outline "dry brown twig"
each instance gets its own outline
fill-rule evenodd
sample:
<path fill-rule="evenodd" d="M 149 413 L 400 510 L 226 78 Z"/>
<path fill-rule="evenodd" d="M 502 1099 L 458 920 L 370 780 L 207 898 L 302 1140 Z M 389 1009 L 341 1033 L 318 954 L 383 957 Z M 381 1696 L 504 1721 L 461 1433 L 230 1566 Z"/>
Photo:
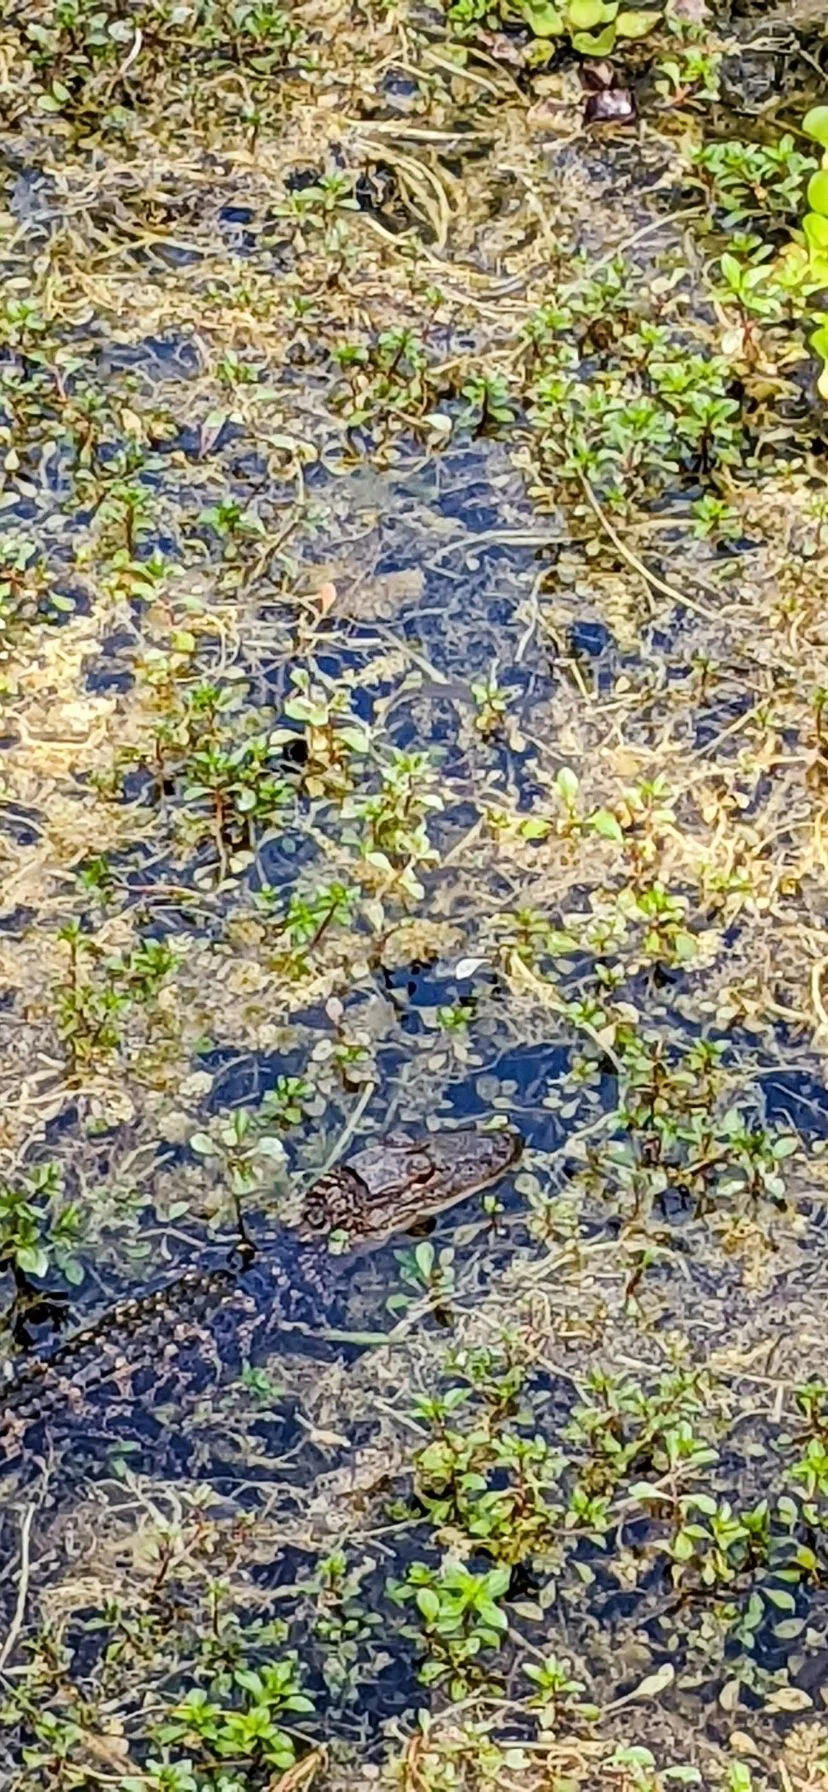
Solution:
<path fill-rule="evenodd" d="M 24 1622 L 30 1575 L 30 1537 L 32 1525 L 37 1508 L 36 1503 L 31 1503 L 24 1509 L 20 1530 L 20 1566 L 18 1578 L 17 1598 L 11 1623 L 0 1651 L 0 1671 L 4 1668 L 13 1653 Z"/>

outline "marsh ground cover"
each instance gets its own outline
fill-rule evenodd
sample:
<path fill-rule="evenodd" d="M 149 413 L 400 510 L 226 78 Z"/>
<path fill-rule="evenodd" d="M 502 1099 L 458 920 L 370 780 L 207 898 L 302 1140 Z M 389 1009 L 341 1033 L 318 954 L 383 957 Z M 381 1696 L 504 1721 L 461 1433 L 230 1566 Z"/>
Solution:
<path fill-rule="evenodd" d="M 621 27 L 573 0 L 553 30 L 553 8 L 261 5 L 211 0 L 33 0 L 3 13 L 0 611 L 3 631 L 0 1241 L 8 1364 L 64 1305 L 78 1319 L 228 1245 L 239 1201 L 252 1228 L 274 1229 L 290 1195 L 348 1141 L 399 1126 L 508 1116 L 528 1141 L 520 1171 L 500 1190 L 358 1264 L 349 1324 L 394 1340 L 364 1348 L 289 1339 L 239 1372 L 216 1361 L 190 1400 L 134 1424 L 128 1375 L 102 1417 L 102 1436 L 38 1434 L 4 1475 L 0 1738 L 4 1784 L 73 1792 L 295 1792 L 296 1787 L 545 1788 L 827 1785 L 828 1398 L 825 1353 L 828 731 L 825 415 L 807 345 L 810 306 L 786 264 L 818 153 L 798 125 L 821 86 L 820 17 L 680 7 L 609 47 L 639 106 L 635 127 L 585 129 L 582 32 Z"/>

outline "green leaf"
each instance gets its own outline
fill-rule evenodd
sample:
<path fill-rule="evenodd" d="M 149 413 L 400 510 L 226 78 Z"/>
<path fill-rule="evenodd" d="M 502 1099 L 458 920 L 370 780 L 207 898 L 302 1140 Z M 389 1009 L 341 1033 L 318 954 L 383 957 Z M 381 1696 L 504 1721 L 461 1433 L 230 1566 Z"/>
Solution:
<path fill-rule="evenodd" d="M 555 782 L 558 793 L 567 807 L 572 807 L 577 797 L 579 788 L 579 781 L 574 771 L 568 767 L 561 767 L 556 776 Z"/>
<path fill-rule="evenodd" d="M 450 1474 L 453 1458 L 451 1447 L 442 1440 L 436 1440 L 424 1448 L 418 1455 L 418 1473 L 422 1476 L 443 1480 Z"/>
<path fill-rule="evenodd" d="M 519 10 L 525 22 L 536 37 L 545 38 L 562 35 L 565 29 L 563 17 L 559 9 L 546 0 L 522 0 Z"/>
<path fill-rule="evenodd" d="M 828 149 L 828 106 L 817 106 L 808 111 L 802 122 L 802 128 L 804 133 L 819 143 L 824 149 Z"/>
<path fill-rule="evenodd" d="M 508 1621 L 506 1615 L 496 1606 L 487 1600 L 479 1602 L 478 1614 L 481 1621 L 496 1630 L 502 1630 L 508 1628 Z"/>
<path fill-rule="evenodd" d="M 435 1253 L 434 1246 L 426 1239 L 417 1245 L 414 1254 L 418 1271 L 423 1279 L 427 1279 L 433 1271 L 435 1260 Z"/>
<path fill-rule="evenodd" d="M 286 1154 L 284 1146 L 279 1138 L 271 1135 L 265 1135 L 257 1141 L 255 1149 L 258 1156 L 267 1158 L 280 1164 L 285 1162 Z"/>
<path fill-rule="evenodd" d="M 607 24 L 603 31 L 594 34 L 580 33 L 573 33 L 571 40 L 572 48 L 579 54 L 594 56 L 603 56 L 611 53 L 614 47 L 616 38 L 616 23 Z"/>
<path fill-rule="evenodd" d="M 190 1148 L 198 1155 L 208 1157 L 217 1156 L 217 1151 L 216 1145 L 210 1135 L 204 1132 L 198 1132 L 190 1137 Z"/>
<path fill-rule="evenodd" d="M 740 290 L 742 279 L 742 267 L 738 260 L 733 256 L 726 252 L 721 257 L 720 263 L 722 275 L 730 287 L 735 290 Z"/>
<path fill-rule="evenodd" d="M 15 1257 L 18 1267 L 27 1274 L 42 1277 L 47 1273 L 49 1266 L 49 1260 L 47 1252 L 41 1246 L 26 1246 L 16 1250 Z"/>
<path fill-rule="evenodd" d="M 486 1577 L 488 1593 L 492 1599 L 497 1599 L 507 1592 L 513 1574 L 509 1568 L 492 1569 Z"/>
<path fill-rule="evenodd" d="M 438 1617 L 440 1610 L 440 1600 L 438 1595 L 432 1588 L 420 1588 L 416 1594 L 416 1604 L 421 1614 L 425 1619 L 427 1623 L 433 1623 Z"/>
<path fill-rule="evenodd" d="M 808 212 L 803 219 L 803 230 L 810 249 L 819 251 L 828 249 L 828 218 L 817 212 Z"/>
<path fill-rule="evenodd" d="M 764 1622 L 766 1614 L 763 1600 L 756 1590 L 750 1593 L 747 1608 L 743 1617 L 743 1626 L 746 1631 L 754 1631 Z"/>
<path fill-rule="evenodd" d="M 255 1670 L 247 1669 L 237 1669 L 234 1675 L 235 1683 L 252 1694 L 255 1699 L 260 1700 L 264 1689 L 261 1677 Z"/>
<path fill-rule="evenodd" d="M 822 216 L 828 216 L 828 169 L 821 169 L 812 175 L 807 188 L 807 201 L 812 210 Z"/>
<path fill-rule="evenodd" d="M 338 729 L 336 736 L 340 739 L 354 751 L 361 753 L 367 753 L 370 745 L 370 735 L 358 726 L 349 724 Z"/>
<path fill-rule="evenodd" d="M 790 1641 L 801 1635 L 805 1627 L 806 1620 L 796 1617 L 780 1620 L 781 1621 L 773 1626 L 773 1634 L 779 1641 Z"/>
<path fill-rule="evenodd" d="M 567 12 L 567 22 L 571 31 L 592 31 L 598 26 L 611 21 L 616 16 L 618 5 L 604 4 L 604 0 L 570 0 Z"/>
<path fill-rule="evenodd" d="M 635 40 L 645 37 L 659 22 L 660 15 L 656 12 L 635 9 L 622 11 L 614 22 L 617 36 L 631 40 Z"/>
<path fill-rule="evenodd" d="M 764 1598 L 778 1609 L 792 1613 L 796 1612 L 796 1601 L 793 1595 L 781 1588 L 765 1586 L 763 1590 Z"/>
<path fill-rule="evenodd" d="M 558 957 L 565 957 L 579 950 L 579 942 L 573 935 L 559 930 L 552 929 L 544 936 L 544 943 L 545 949 L 550 955 Z"/>
<path fill-rule="evenodd" d="M 406 891 L 409 896 L 418 901 L 422 900 L 425 895 L 425 888 L 417 878 L 410 864 L 399 876 L 398 882 L 401 888 Z M 366 855 L 371 859 L 375 855 Z"/>
<path fill-rule="evenodd" d="M 309 698 L 302 696 L 296 696 L 285 701 L 284 708 L 284 713 L 289 719 L 301 722 L 311 720 L 313 713 L 313 704 Z"/>
<path fill-rule="evenodd" d="M 717 1507 L 715 1499 L 708 1495 L 699 1493 L 689 1496 L 687 1503 L 688 1509 L 691 1505 L 707 1516 L 712 1516 L 716 1513 Z"/>
<path fill-rule="evenodd" d="M 589 819 L 590 825 L 597 834 L 604 838 L 610 839 L 623 845 L 623 832 L 617 819 L 611 812 L 602 809 L 594 812 Z"/>

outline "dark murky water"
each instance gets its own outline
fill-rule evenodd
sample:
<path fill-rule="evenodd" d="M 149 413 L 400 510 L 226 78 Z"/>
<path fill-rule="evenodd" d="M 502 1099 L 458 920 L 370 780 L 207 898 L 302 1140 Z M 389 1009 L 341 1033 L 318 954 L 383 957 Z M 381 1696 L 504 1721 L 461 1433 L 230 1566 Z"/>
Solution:
<path fill-rule="evenodd" d="M 642 131 L 585 135 L 576 66 L 565 53 L 539 76 L 484 52 L 461 79 L 432 60 L 444 23 L 347 19 L 340 42 L 302 13 L 312 44 L 273 70 L 217 50 L 200 75 L 148 18 L 96 88 L 69 25 L 38 5 L 3 26 L 16 56 L 6 140 L 0 612 L 4 623 L 0 1023 L 5 1059 L 0 1231 L 9 1376 L 115 1302 L 233 1259 L 238 1204 L 263 1250 L 238 1299 L 192 1330 L 184 1312 L 93 1394 L 68 1374 L 64 1406 L 7 1446 L 0 1554 L 10 1651 L 3 1756 L 10 1786 L 124 1784 L 162 1746 L 146 1712 L 296 1647 L 316 1709 L 295 1722 L 300 1749 L 331 1739 L 351 1777 L 410 1732 L 415 1709 L 477 1696 L 510 1700 L 509 1736 L 540 1739 L 523 1669 L 549 1652 L 572 1659 L 592 1701 L 612 1706 L 668 1665 L 662 1693 L 624 1710 L 627 1740 L 658 1738 L 661 1763 L 694 1761 L 718 1785 L 729 1731 L 751 1729 L 774 1758 L 803 1712 L 819 1719 L 825 1627 L 823 1416 L 804 1418 L 796 1390 L 824 1372 L 825 962 L 824 602 L 828 571 L 813 501 L 822 421 L 795 396 L 794 319 L 764 321 L 758 349 L 721 348 L 730 313 L 715 271 L 723 241 L 699 199 L 676 116 L 641 69 Z M 491 1201 L 475 1197 L 416 1236 L 328 1264 L 331 1285 L 304 1292 L 283 1217 L 290 1192 L 382 1132 L 491 1122 L 519 1126 L 527 1152 Z M 688 131 L 761 143 L 797 116 L 822 38 L 762 48 L 752 14 L 722 50 L 722 102 L 690 104 Z M 469 1667 L 421 1678 L 435 1648 L 388 1584 L 459 1559 L 478 1575 L 506 1562 L 509 1637 Z M 647 447 L 646 404 L 663 399 L 658 353 L 704 400 L 738 399 L 739 423 L 696 448 L 677 400 L 663 451 Z M 42 1708 L 81 1723 L 66 1758 L 18 1695 L 30 1680 Z M 130 1760 L 84 1752 L 108 1710 L 127 1722 Z M 449 1435 L 467 1469 L 437 1472 L 427 1453 Z M 699 499 L 730 507 L 733 528 L 698 528 Z M 46 81 L 41 11 L 64 45 Z M 460 1384 L 468 1401 L 447 1418 L 438 1397 Z M 280 1782 L 253 1756 L 251 1787 Z M 24 1534 L 31 1582 L 17 1612 Z M 221 1783 L 199 1756 L 196 1792 Z M 606 269 L 626 253 L 618 292 Z"/>

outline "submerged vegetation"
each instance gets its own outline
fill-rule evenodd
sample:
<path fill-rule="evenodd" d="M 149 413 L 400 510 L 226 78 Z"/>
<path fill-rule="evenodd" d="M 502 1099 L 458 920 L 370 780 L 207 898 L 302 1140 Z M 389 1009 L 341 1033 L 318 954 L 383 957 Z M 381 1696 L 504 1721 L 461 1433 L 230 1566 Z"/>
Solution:
<path fill-rule="evenodd" d="M 363 1792 L 666 1792 L 675 1784 L 748 1792 L 824 1792 L 828 1785 L 828 1380 L 825 1366 L 828 988 L 828 556 L 822 302 L 826 223 L 824 18 L 678 0 L 639 9 L 606 0 L 357 0 L 277 6 L 253 0 L 27 0 L 1 10 L 4 141 L 0 315 L 0 600 L 3 1108 L 0 1130 L 0 1265 L 4 1375 L 108 1308 L 250 1241 L 279 1254 L 296 1189 L 383 1132 L 508 1120 L 527 1140 L 516 1173 L 415 1236 L 347 1260 L 344 1313 L 321 1306 L 264 1343 L 243 1313 L 234 1340 L 205 1316 L 187 1378 L 174 1326 L 149 1369 L 119 1362 L 94 1407 L 65 1373 L 69 1436 L 3 1421 L 0 1776 L 11 1792 Z"/>

